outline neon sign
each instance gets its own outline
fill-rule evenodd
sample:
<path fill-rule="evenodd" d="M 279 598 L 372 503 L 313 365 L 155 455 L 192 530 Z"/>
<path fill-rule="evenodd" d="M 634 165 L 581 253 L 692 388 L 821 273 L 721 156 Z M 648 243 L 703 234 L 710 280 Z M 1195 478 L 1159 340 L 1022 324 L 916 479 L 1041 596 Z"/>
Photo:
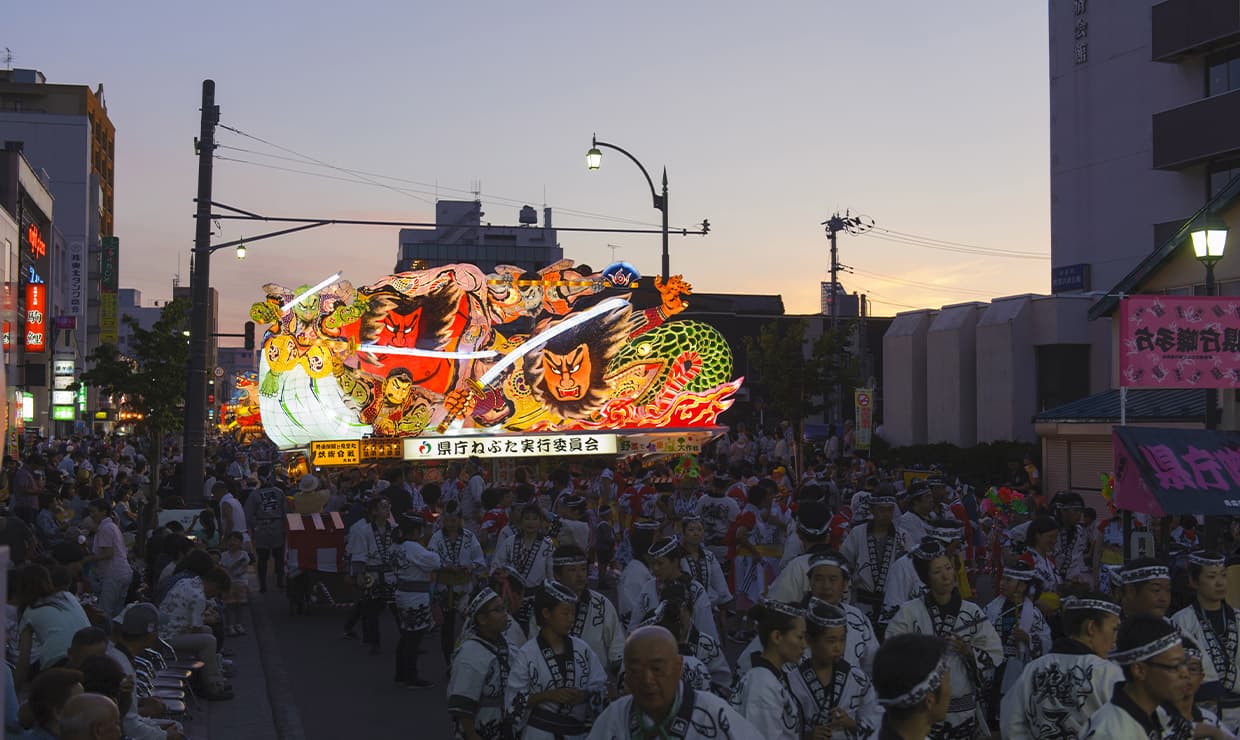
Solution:
<path fill-rule="evenodd" d="M 27 235 L 27 239 L 29 243 L 31 252 L 36 258 L 43 258 L 46 254 L 46 243 L 38 228 L 34 223 L 28 224 Z"/>
<path fill-rule="evenodd" d="M 31 284 L 26 285 L 26 352 L 39 353 L 46 351 L 46 287 L 41 284 Z"/>

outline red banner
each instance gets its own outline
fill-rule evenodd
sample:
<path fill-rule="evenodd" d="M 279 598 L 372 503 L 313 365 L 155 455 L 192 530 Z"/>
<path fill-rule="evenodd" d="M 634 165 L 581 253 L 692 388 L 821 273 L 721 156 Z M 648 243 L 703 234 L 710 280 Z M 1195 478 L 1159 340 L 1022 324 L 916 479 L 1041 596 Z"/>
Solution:
<path fill-rule="evenodd" d="M 1119 319 L 1120 384 L 1127 387 L 1156 388 L 1240 388 L 1240 299 L 1233 297 L 1141 295 L 1122 298 Z"/>
<path fill-rule="evenodd" d="M 31 353 L 43 353 L 46 349 L 46 331 L 47 327 L 46 314 L 46 285 L 38 282 L 26 285 L 26 352 Z"/>

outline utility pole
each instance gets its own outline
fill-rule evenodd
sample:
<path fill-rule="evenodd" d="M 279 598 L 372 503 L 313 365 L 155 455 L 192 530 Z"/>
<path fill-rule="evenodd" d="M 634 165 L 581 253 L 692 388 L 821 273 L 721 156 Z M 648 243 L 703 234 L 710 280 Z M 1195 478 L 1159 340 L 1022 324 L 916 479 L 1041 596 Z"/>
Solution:
<path fill-rule="evenodd" d="M 874 227 L 874 220 L 864 216 L 853 217 L 847 209 L 843 218 L 837 212 L 823 222 L 830 244 L 830 274 L 831 286 L 830 329 L 834 334 L 838 329 L 839 314 L 838 301 L 843 293 L 839 290 L 838 275 L 841 268 L 838 257 L 837 234 L 842 231 L 855 235 L 863 233 Z M 837 381 L 833 389 L 834 396 L 831 406 L 836 419 L 842 418 L 842 388 Z"/>
<path fill-rule="evenodd" d="M 205 459 L 206 394 L 208 369 L 211 226 L 213 171 L 213 155 L 215 147 L 215 130 L 219 120 L 219 109 L 215 102 L 215 82 L 209 79 L 203 81 L 200 134 L 196 142 L 199 161 L 195 239 L 191 272 L 190 363 L 185 406 L 184 440 L 181 494 L 190 502 L 199 500 L 203 494 Z"/>

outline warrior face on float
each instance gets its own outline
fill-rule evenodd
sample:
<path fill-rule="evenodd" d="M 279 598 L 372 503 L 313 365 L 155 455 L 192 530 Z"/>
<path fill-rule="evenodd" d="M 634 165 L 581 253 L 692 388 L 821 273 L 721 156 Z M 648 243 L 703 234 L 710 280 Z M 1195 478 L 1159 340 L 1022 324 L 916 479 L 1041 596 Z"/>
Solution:
<path fill-rule="evenodd" d="M 419 295 L 405 295 L 386 285 L 370 294 L 368 311 L 361 318 L 359 342 L 401 348 L 414 348 L 428 350 L 453 350 L 466 324 L 468 308 L 463 291 L 454 280 L 446 280 L 429 292 Z M 363 354 L 363 365 L 371 365 L 367 369 L 400 367 L 408 370 L 413 384 L 437 393 L 446 393 L 453 385 L 457 363 L 447 358 L 385 355 L 370 363 Z"/>
<path fill-rule="evenodd" d="M 587 321 L 555 337 L 525 359 L 524 370 L 526 381 L 536 400 L 563 418 L 572 419 L 586 418 L 601 408 L 608 396 L 608 385 L 605 379 L 606 368 L 627 340 L 627 321 L 630 311 L 625 307 Z"/>

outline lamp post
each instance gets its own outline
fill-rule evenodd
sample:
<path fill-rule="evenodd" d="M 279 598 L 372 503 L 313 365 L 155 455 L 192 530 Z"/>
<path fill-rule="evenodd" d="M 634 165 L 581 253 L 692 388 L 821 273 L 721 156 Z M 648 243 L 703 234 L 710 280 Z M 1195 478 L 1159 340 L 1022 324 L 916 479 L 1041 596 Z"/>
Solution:
<path fill-rule="evenodd" d="M 588 169 L 592 171 L 600 168 L 602 161 L 602 152 L 600 147 L 612 149 L 628 157 L 641 171 L 649 185 L 654 208 L 660 211 L 662 215 L 662 267 L 661 274 L 664 281 L 668 280 L 670 271 L 670 261 L 668 245 L 668 181 L 665 167 L 662 174 L 662 189 L 661 194 L 656 190 L 652 179 L 646 169 L 637 158 L 621 147 L 600 140 L 594 135 L 592 139 L 592 147 L 587 151 L 586 160 Z"/>
<path fill-rule="evenodd" d="M 1213 213 L 1203 219 L 1190 233 L 1195 258 L 1204 265 L 1206 270 L 1205 292 L 1207 296 L 1214 296 L 1216 292 L 1214 269 L 1216 263 L 1223 258 L 1228 234 L 1228 228 L 1225 222 Z M 1212 430 L 1217 427 L 1217 389 L 1207 387 L 1205 399 L 1206 403 L 1205 424 L 1206 429 Z"/>

